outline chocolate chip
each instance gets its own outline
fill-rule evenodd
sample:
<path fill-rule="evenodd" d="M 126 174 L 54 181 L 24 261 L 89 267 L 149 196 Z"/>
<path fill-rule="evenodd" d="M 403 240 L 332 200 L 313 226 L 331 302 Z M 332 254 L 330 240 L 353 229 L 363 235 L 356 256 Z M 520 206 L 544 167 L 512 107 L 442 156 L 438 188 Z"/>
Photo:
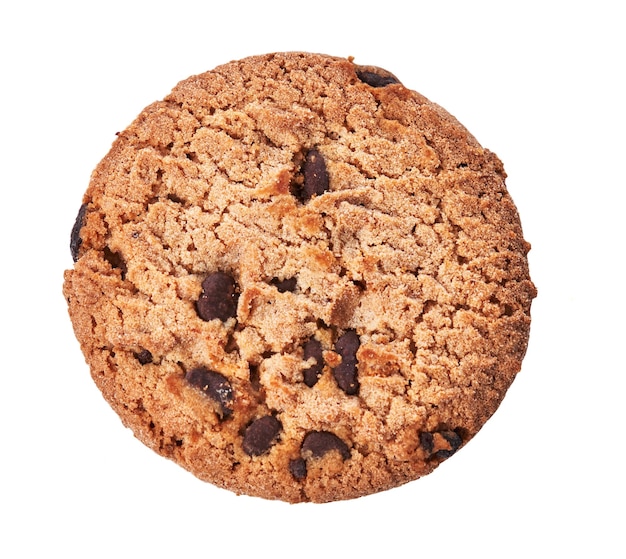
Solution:
<path fill-rule="evenodd" d="M 202 292 L 196 304 L 196 309 L 199 316 L 202 320 L 209 321 L 217 318 L 223 321 L 236 316 L 238 295 L 237 297 L 235 280 L 228 274 L 221 272 L 216 272 L 209 275 L 202 283 Z"/>
<path fill-rule="evenodd" d="M 334 369 L 333 373 L 339 387 L 348 395 L 356 395 L 359 389 L 359 383 L 357 377 L 357 363 L 356 354 L 360 346 L 360 341 L 358 336 L 354 330 L 349 330 L 340 336 L 335 344 L 335 351 L 341 356 L 342 360 L 340 364 Z"/>
<path fill-rule="evenodd" d="M 419 434 L 420 445 L 431 458 L 443 460 L 451 456 L 461 447 L 463 440 L 460 434 L 452 430 L 444 429 L 446 430 L 437 431 L 433 433 L 429 432 L 423 432 Z M 448 443 L 449 448 L 441 448 L 442 441 L 437 441 L 437 446 L 440 449 L 433 453 L 436 444 L 435 435 L 438 435 Z"/>
<path fill-rule="evenodd" d="M 71 231 L 70 242 L 70 249 L 72 257 L 74 262 L 78 262 L 78 255 L 80 247 L 82 243 L 82 238 L 79 236 L 84 223 L 86 213 L 87 205 L 86 203 L 81 205 Z"/>
<path fill-rule="evenodd" d="M 314 458 L 319 458 L 331 451 L 338 450 L 344 460 L 350 458 L 350 451 L 346 443 L 340 439 L 337 435 L 327 431 L 314 431 L 307 434 L 304 439 L 301 448 L 304 457 L 309 452 Z"/>
<path fill-rule="evenodd" d="M 426 432 L 421 432 L 419 436 L 420 444 L 424 451 L 429 454 L 432 453 L 434 446 L 434 442 L 432 433 Z"/>
<path fill-rule="evenodd" d="M 275 286 L 280 293 L 288 292 L 292 292 L 296 289 L 297 283 L 297 278 L 294 277 L 286 279 L 280 280 L 277 278 L 273 278 L 270 283 Z"/>
<path fill-rule="evenodd" d="M 356 73 L 359 79 L 368 85 L 377 88 L 386 86 L 392 84 L 400 83 L 397 78 L 388 72 L 381 69 L 377 71 L 372 71 L 372 69 L 357 69 Z"/>
<path fill-rule="evenodd" d="M 274 443 L 282 427 L 281 423 L 273 416 L 269 415 L 260 418 L 254 421 L 246 428 L 243 439 L 243 449 L 249 456 L 258 456 L 267 452 Z"/>
<path fill-rule="evenodd" d="M 434 453 L 433 457 L 440 459 L 446 459 L 453 455 L 460 447 L 462 444 L 462 439 L 456 432 L 449 430 L 439 432 L 449 444 L 451 449 L 441 449 Z"/>
<path fill-rule="evenodd" d="M 304 360 L 306 361 L 311 358 L 315 359 L 316 363 L 312 365 L 303 371 L 304 379 L 304 383 L 309 387 L 313 387 L 318 381 L 322 374 L 324 364 L 321 344 L 317 339 L 312 338 L 304 344 Z"/>
<path fill-rule="evenodd" d="M 325 161 L 323 156 L 318 150 L 314 148 L 307 153 L 303 166 L 304 182 L 302 188 L 302 197 L 303 201 L 307 201 L 316 195 L 320 195 L 329 190 L 329 178 L 326 167 Z"/>
<path fill-rule="evenodd" d="M 199 367 L 188 371 L 185 375 L 185 380 L 194 387 L 198 388 L 219 405 L 221 418 L 225 419 L 232 414 L 233 391 L 230 383 L 226 377 L 219 373 L 204 367 Z"/>
<path fill-rule="evenodd" d="M 297 480 L 301 480 L 305 478 L 307 473 L 307 469 L 306 462 L 303 458 L 298 458 L 290 460 L 289 465 L 289 470 L 293 477 Z"/>
<path fill-rule="evenodd" d="M 146 349 L 143 349 L 139 352 L 134 354 L 136 359 L 138 360 L 140 364 L 144 365 L 152 362 L 153 360 L 153 356 L 150 351 Z"/>

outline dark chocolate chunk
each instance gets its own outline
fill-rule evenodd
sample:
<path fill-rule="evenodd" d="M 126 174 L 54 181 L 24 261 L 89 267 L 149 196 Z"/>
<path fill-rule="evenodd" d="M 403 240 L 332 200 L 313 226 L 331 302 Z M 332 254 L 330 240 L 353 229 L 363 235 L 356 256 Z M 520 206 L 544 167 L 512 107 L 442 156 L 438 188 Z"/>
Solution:
<path fill-rule="evenodd" d="M 221 272 L 216 272 L 209 275 L 202 283 L 202 292 L 196 304 L 196 309 L 200 318 L 206 321 L 217 319 L 224 321 L 236 316 L 238 296 L 236 292 L 236 285 L 234 279 L 228 274 Z"/>
<path fill-rule="evenodd" d="M 289 292 L 293 292 L 297 285 L 297 278 L 296 277 L 280 280 L 277 278 L 272 279 L 270 283 L 275 286 L 280 293 Z"/>
<path fill-rule="evenodd" d="M 84 224 L 85 217 L 86 213 L 87 205 L 86 203 L 81 205 L 71 231 L 70 244 L 70 249 L 72 257 L 74 262 L 78 262 L 78 255 L 80 247 L 82 243 L 82 239 L 80 235 L 81 230 Z"/>
<path fill-rule="evenodd" d="M 153 361 L 153 356 L 150 351 L 146 349 L 143 349 L 137 353 L 134 354 L 136 359 L 143 365 L 150 363 Z"/>
<path fill-rule="evenodd" d="M 312 338 L 304 344 L 304 360 L 306 361 L 311 358 L 315 359 L 316 363 L 312 365 L 303 371 L 304 379 L 304 383 L 309 387 L 313 387 L 318 381 L 322 374 L 324 364 L 321 344 L 317 339 Z"/>
<path fill-rule="evenodd" d="M 394 76 L 384 71 L 379 73 L 369 70 L 357 70 L 356 72 L 359 79 L 365 83 L 375 88 L 384 87 L 391 84 L 400 83 L 398 79 Z"/>
<path fill-rule="evenodd" d="M 290 472 L 295 479 L 299 481 L 305 478 L 307 473 L 307 469 L 306 462 L 303 458 L 291 459 L 289 463 L 289 468 Z"/>
<path fill-rule="evenodd" d="M 350 458 L 350 451 L 346 443 L 340 439 L 337 435 L 327 431 L 314 431 L 307 434 L 304 439 L 301 448 L 303 456 L 309 453 L 315 458 L 319 458 L 323 456 L 327 453 L 333 450 L 338 450 L 344 460 Z"/>
<path fill-rule="evenodd" d="M 434 453 L 433 457 L 440 459 L 446 459 L 453 455 L 460 447 L 462 444 L 462 439 L 456 432 L 449 430 L 439 432 L 449 444 L 451 449 L 441 449 Z"/>
<path fill-rule="evenodd" d="M 258 456 L 267 452 L 274 443 L 282 427 L 281 423 L 273 416 L 269 415 L 255 420 L 246 428 L 243 439 L 243 449 L 249 456 Z"/>
<path fill-rule="evenodd" d="M 434 446 L 434 442 L 432 433 L 426 432 L 421 432 L 419 436 L 420 444 L 423 449 L 428 454 L 432 453 Z"/>
<path fill-rule="evenodd" d="M 351 395 L 357 394 L 359 389 L 357 362 L 356 354 L 360 346 L 360 341 L 358 336 L 354 330 L 349 330 L 340 336 L 335 344 L 335 351 L 341 356 L 342 360 L 340 364 L 334 369 L 333 373 L 338 385 L 346 394 Z"/>
<path fill-rule="evenodd" d="M 185 380 L 194 387 L 198 388 L 219 405 L 221 419 L 225 419 L 233 413 L 232 405 L 233 399 L 233 391 L 230 383 L 226 377 L 219 373 L 204 367 L 198 367 L 187 372 L 185 376 Z"/>
<path fill-rule="evenodd" d="M 316 149 L 311 149 L 307 154 L 303 166 L 304 182 L 302 188 L 302 198 L 304 202 L 316 195 L 321 195 L 329 189 L 329 178 L 324 158 L 322 154 Z"/>

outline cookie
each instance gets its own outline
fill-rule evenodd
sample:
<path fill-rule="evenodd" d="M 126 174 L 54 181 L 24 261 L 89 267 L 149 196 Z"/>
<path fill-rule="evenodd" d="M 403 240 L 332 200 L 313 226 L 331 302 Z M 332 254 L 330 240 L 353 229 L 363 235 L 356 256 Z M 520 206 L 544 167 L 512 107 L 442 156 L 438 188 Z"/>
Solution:
<path fill-rule="evenodd" d="M 63 289 L 73 326 L 94 380 L 108 402 L 139 440 L 200 478 L 237 493 L 293 502 L 349 499 L 391 488 L 426 475 L 464 446 L 496 410 L 519 370 L 528 343 L 531 301 L 537 295 L 527 267 L 528 243 L 524 240 L 516 207 L 506 191 L 503 164 L 446 111 L 403 85 L 396 76 L 380 68 L 356 65 L 353 60 L 306 53 L 277 53 L 235 61 L 180 82 L 164 100 L 149 105 L 117 139 L 92 176 L 70 236 L 73 268 L 65 272 Z"/>

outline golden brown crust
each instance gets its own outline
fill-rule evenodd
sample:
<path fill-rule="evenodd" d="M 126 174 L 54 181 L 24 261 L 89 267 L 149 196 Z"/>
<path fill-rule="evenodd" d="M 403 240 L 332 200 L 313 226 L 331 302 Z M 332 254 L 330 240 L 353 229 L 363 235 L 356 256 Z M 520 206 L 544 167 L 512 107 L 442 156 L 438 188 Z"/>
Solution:
<path fill-rule="evenodd" d="M 528 273 L 527 252 L 515 206 L 506 191 L 504 170 L 498 158 L 480 145 L 450 114 L 382 72 L 383 82 L 366 83 L 351 60 L 301 53 L 281 53 L 238 60 L 182 82 L 163 101 L 152 104 L 120 135 L 94 172 L 84 199 L 85 211 L 73 240 L 76 265 L 65 274 L 64 292 L 74 327 L 94 379 L 111 405 L 142 442 L 205 480 L 240 493 L 293 502 L 347 499 L 393 487 L 430 472 L 471 438 L 496 409 L 520 368 L 528 340 L 531 302 L 536 293 Z M 235 316 L 203 320 L 197 300 L 213 300 L 203 281 L 217 271 L 235 279 Z M 307 372 L 317 358 L 304 358 L 304 345 L 315 339 L 324 361 L 320 374 Z M 220 374 L 200 386 L 192 372 L 200 367 Z M 249 429 L 256 419 L 272 417 Z"/>

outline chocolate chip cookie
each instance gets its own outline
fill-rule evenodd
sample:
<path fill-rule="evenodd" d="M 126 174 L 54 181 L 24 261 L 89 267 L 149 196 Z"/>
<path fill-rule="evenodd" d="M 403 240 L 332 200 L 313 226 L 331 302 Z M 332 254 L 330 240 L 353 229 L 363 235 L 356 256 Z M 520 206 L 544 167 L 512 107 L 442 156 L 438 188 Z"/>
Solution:
<path fill-rule="evenodd" d="M 277 53 L 235 61 L 179 83 L 164 100 L 149 105 L 117 139 L 92 176 L 70 236 L 74 268 L 65 272 L 64 293 L 76 334 L 96 384 L 123 421 L 143 443 L 202 479 L 234 492 L 293 502 L 322 502 L 353 498 L 394 487 L 429 473 L 466 444 L 495 411 L 520 368 L 527 345 L 534 286 L 529 277 L 526 243 L 515 206 L 505 188 L 505 172 L 497 156 L 482 147 L 454 117 L 380 68 L 357 65 L 353 60 L 306 53 Z"/>

